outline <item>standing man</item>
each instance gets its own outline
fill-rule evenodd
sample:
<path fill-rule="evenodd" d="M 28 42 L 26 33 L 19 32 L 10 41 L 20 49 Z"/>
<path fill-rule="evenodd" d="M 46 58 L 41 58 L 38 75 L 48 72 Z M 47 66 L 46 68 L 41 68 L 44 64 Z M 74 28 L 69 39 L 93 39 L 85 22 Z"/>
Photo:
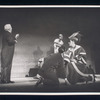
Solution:
<path fill-rule="evenodd" d="M 2 43 L 1 58 L 1 83 L 12 83 L 14 82 L 10 80 L 11 72 L 12 63 L 15 46 L 15 43 L 17 43 L 17 39 L 19 36 L 19 34 L 16 34 L 15 37 L 12 31 L 12 27 L 11 24 L 6 24 L 4 27 L 5 32 L 3 34 L 2 39 Z"/>
<path fill-rule="evenodd" d="M 55 39 L 54 42 L 54 53 L 58 53 L 58 51 L 59 47 L 60 47 L 64 44 L 63 39 L 63 35 L 61 34 L 59 34 L 59 38 Z"/>

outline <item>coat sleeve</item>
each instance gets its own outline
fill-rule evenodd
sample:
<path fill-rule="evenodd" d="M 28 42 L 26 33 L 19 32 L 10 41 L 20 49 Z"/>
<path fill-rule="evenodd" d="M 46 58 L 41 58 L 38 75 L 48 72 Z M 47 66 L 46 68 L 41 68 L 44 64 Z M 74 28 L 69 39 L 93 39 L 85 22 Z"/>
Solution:
<path fill-rule="evenodd" d="M 12 34 L 8 33 L 6 35 L 6 39 L 8 43 L 8 45 L 13 45 L 17 42 L 14 41 L 16 40 L 14 36 Z"/>
<path fill-rule="evenodd" d="M 76 55 L 77 60 L 80 61 L 85 64 L 87 63 L 86 60 L 86 54 L 85 50 L 81 47 L 80 48 L 78 51 L 78 55 Z"/>
<path fill-rule="evenodd" d="M 59 66 L 57 70 L 58 72 L 58 76 L 62 78 L 66 78 L 66 74 L 64 64 L 64 60 L 62 58 L 59 62 Z"/>

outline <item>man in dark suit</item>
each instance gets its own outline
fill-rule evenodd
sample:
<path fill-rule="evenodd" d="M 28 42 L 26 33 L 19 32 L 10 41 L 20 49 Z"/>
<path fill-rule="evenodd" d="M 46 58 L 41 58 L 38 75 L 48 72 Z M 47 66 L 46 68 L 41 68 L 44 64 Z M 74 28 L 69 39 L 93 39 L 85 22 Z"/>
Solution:
<path fill-rule="evenodd" d="M 15 43 L 17 43 L 17 39 L 19 36 L 19 34 L 14 35 L 12 31 L 12 27 L 11 24 L 7 24 L 4 26 L 4 30 L 5 30 L 2 37 L 2 43 L 1 58 L 1 83 L 12 83 L 12 81 L 10 79 L 12 64 L 13 55 L 14 53 Z"/>
<path fill-rule="evenodd" d="M 66 76 L 65 71 L 63 58 L 61 54 L 61 52 L 62 54 L 64 50 L 61 46 L 59 49 L 59 52 L 54 54 L 52 54 L 48 56 L 45 58 L 44 57 L 44 62 L 42 66 L 39 70 L 38 74 L 41 76 L 39 80 L 37 82 L 35 86 L 36 87 L 41 83 L 43 82 L 43 85 L 49 87 L 50 86 L 51 87 L 52 85 L 53 89 L 55 87 L 59 87 L 59 82 L 58 77 L 61 76 L 62 76 L 62 78 L 66 79 Z"/>

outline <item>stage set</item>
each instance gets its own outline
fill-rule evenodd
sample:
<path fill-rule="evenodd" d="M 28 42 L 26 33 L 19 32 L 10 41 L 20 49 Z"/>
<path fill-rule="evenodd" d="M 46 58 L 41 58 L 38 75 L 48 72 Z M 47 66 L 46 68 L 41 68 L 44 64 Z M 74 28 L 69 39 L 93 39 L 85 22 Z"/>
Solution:
<path fill-rule="evenodd" d="M 100 54 L 99 56 L 100 50 L 100 22 L 100 8 L 86 8 L 88 7 L 82 8 L 73 8 L 75 7 L 69 8 L 51 8 L 33 8 L 11 8 L 7 7 L 9 8 L 0 8 L 0 50 L 1 52 L 2 44 L 2 38 L 3 28 L 5 24 L 11 24 L 15 34 L 19 33 L 19 36 L 17 44 L 15 45 L 15 49 L 13 59 L 11 73 L 11 80 L 16 82 L 15 83 L 1 84 L 0 85 L 0 93 L 5 92 L 100 92 Z M 75 85 L 65 85 L 64 79 L 59 78 L 60 86 L 58 90 L 54 88 L 44 88 L 41 83 L 40 87 L 35 88 L 34 86 L 36 83 L 38 79 L 35 79 L 34 76 L 36 75 L 37 71 L 37 65 L 39 58 L 48 56 L 51 53 L 53 53 L 53 46 L 54 40 L 59 37 L 58 36 L 59 34 L 63 34 L 64 47 L 65 46 L 67 50 L 68 48 L 68 44 L 69 40 L 68 37 L 73 33 L 79 31 L 81 35 L 82 33 L 82 38 L 80 44 L 85 50 L 87 55 L 87 59 L 88 67 L 90 64 L 95 74 L 95 83 L 89 82 L 86 85 L 86 82 L 79 82 Z M 1 71 L 1 66 L 0 69 Z"/>
<path fill-rule="evenodd" d="M 68 93 L 72 92 L 75 93 L 80 92 L 81 94 L 81 91 L 84 95 L 85 92 L 93 93 L 91 92 L 95 93 L 99 93 L 100 91 L 100 75 L 96 75 L 96 76 L 95 80 L 96 79 L 95 83 L 91 83 L 90 81 L 87 85 L 85 82 L 80 82 L 75 85 L 65 85 L 65 83 L 64 79 L 59 78 L 61 79 L 59 79 L 60 83 L 60 88 L 58 89 L 53 88 L 55 87 L 50 88 L 52 87 L 49 88 L 49 87 L 46 88 L 41 85 L 43 84 L 39 85 L 40 86 L 36 88 L 34 87 L 37 81 L 37 79 L 32 78 L 34 77 L 19 78 L 12 78 L 13 81 L 15 81 L 15 83 L 4 84 L 0 84 L 0 93 L 20 93 L 18 92 L 23 93 L 35 93 L 35 92 L 39 93 L 37 92 L 42 93 L 48 93 L 53 92 L 57 93 L 62 92 Z"/>

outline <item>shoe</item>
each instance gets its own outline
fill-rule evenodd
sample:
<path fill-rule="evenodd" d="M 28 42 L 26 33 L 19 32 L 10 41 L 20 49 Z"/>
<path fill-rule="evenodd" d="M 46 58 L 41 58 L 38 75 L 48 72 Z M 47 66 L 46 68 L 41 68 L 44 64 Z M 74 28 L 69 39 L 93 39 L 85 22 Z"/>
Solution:
<path fill-rule="evenodd" d="M 92 83 L 95 83 L 96 79 L 95 81 L 95 74 L 94 74 L 90 77 L 92 77 Z"/>
<path fill-rule="evenodd" d="M 3 80 L 0 82 L 2 84 L 6 84 L 7 82 Z"/>
<path fill-rule="evenodd" d="M 1 83 L 2 84 L 12 83 L 16 83 L 13 81 L 9 81 L 1 80 L 0 84 Z"/>
<path fill-rule="evenodd" d="M 13 81 L 7 81 L 7 83 L 16 83 Z"/>
<path fill-rule="evenodd" d="M 95 83 L 95 76 L 93 75 L 88 75 L 87 79 L 86 80 L 86 84 L 89 82 Z"/>

